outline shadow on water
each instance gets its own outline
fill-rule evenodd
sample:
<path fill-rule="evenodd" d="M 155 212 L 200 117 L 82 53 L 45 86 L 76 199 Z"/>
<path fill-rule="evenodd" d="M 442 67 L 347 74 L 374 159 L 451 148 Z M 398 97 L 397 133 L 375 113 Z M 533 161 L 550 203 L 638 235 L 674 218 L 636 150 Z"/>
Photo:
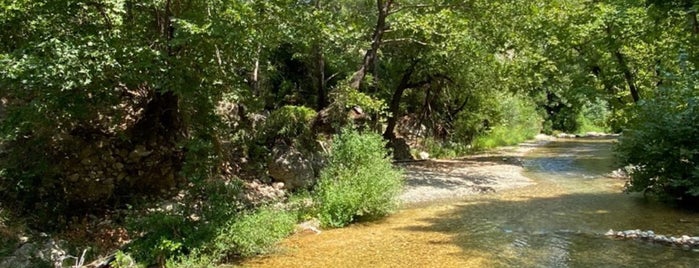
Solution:
<path fill-rule="evenodd" d="M 540 198 L 532 198 L 523 193 L 505 197 L 512 200 L 485 198 L 474 199 L 455 205 L 451 209 L 421 220 L 423 224 L 400 228 L 414 232 L 440 233 L 449 235 L 452 243 L 463 249 L 463 256 L 491 255 L 492 264 L 497 266 L 520 267 L 555 267 L 630 266 L 643 267 L 660 264 L 676 267 L 696 267 L 699 253 L 670 247 L 637 241 L 618 241 L 607 238 L 602 234 L 609 229 L 621 230 L 634 229 L 654 230 L 657 234 L 699 234 L 699 216 L 691 213 L 669 209 L 652 202 L 645 201 L 642 197 L 619 194 L 572 194 Z"/>

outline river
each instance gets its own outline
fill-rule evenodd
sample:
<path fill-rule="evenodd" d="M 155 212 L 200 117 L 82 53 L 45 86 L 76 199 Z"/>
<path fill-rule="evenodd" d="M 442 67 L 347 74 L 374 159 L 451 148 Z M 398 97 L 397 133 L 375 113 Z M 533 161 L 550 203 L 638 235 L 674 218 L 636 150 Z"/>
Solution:
<path fill-rule="evenodd" d="M 603 176 L 612 170 L 613 158 L 611 150 L 613 139 L 605 138 L 558 139 L 531 151 L 524 158 L 525 175 L 536 182 L 530 186 L 488 194 L 470 196 L 456 200 L 406 208 L 380 221 L 356 224 L 346 228 L 324 231 L 320 234 L 297 234 L 285 240 L 276 253 L 248 260 L 241 264 L 248 267 L 652 267 L 699 267 L 699 252 L 641 241 L 615 240 L 603 235 L 608 230 L 653 230 L 656 234 L 677 235 L 699 235 L 699 213 L 675 209 L 645 199 L 638 194 L 622 194 L 624 181 Z"/>

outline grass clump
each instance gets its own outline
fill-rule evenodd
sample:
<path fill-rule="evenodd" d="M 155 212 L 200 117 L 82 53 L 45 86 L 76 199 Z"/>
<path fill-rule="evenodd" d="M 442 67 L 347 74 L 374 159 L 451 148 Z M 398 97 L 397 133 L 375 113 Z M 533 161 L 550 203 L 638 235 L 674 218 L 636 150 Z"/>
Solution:
<path fill-rule="evenodd" d="M 392 166 L 385 147 L 385 141 L 376 133 L 360 133 L 354 130 L 346 129 L 334 137 L 333 148 L 328 160 L 328 166 L 321 171 L 319 182 L 316 188 L 315 197 L 319 205 L 319 219 L 324 226 L 335 227 L 341 227 L 360 219 L 368 219 L 380 217 L 386 215 L 397 207 L 397 197 L 402 187 L 402 176 L 400 171 Z"/>
<path fill-rule="evenodd" d="M 253 212 L 244 214 L 228 223 L 224 229 L 223 227 L 213 241 L 213 249 L 214 257 L 218 260 L 230 260 L 231 258 L 244 257 L 265 253 L 276 243 L 285 237 L 293 231 L 296 221 L 296 217 L 294 213 L 268 208 L 263 208 Z"/>
<path fill-rule="evenodd" d="M 210 267 L 237 259 L 267 252 L 279 241 L 291 233 L 294 229 L 297 217 L 295 212 L 271 208 L 267 206 L 253 208 L 242 205 L 237 199 L 241 186 L 235 183 L 203 182 L 202 192 L 208 194 L 204 200 L 190 199 L 181 200 L 164 208 L 148 209 L 145 214 L 140 214 L 130 217 L 127 225 L 130 232 L 139 237 L 132 242 L 123 253 L 139 265 L 156 265 L 160 267 Z"/>

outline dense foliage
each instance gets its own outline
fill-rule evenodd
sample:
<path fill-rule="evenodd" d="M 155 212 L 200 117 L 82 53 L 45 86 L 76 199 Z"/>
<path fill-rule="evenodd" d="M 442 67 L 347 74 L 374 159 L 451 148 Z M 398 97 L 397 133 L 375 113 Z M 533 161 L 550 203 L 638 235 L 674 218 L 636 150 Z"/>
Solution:
<path fill-rule="evenodd" d="M 378 216 L 389 212 L 398 182 L 392 179 L 372 180 L 399 176 L 390 167 L 377 132 L 403 160 L 424 149 L 434 156 L 452 157 L 477 149 L 515 143 L 539 133 L 606 131 L 624 133 L 619 150 L 623 164 L 634 166 L 628 190 L 652 192 L 673 199 L 693 200 L 697 197 L 696 97 L 696 67 L 699 62 L 699 24 L 696 0 L 535 0 L 531 1 L 447 0 L 224 0 L 145 0 L 55 1 L 1 0 L 0 7 L 0 200 L 4 214 L 26 218 L 29 225 L 43 231 L 62 230 L 77 222 L 93 222 L 93 216 L 119 210 L 146 211 L 151 204 L 186 196 L 191 204 L 214 204 L 221 184 L 234 185 L 256 182 L 272 187 L 269 163 L 284 163 L 284 156 L 293 155 L 306 170 L 304 174 L 322 175 L 314 196 L 319 199 L 324 224 L 338 226 L 362 217 Z M 211 237 L 218 227 L 239 230 L 245 221 L 268 217 L 270 211 L 254 212 L 261 204 L 224 207 L 221 216 L 203 215 L 214 210 L 205 205 L 180 210 L 141 214 L 144 230 L 133 229 L 144 259 L 185 254 L 199 247 L 180 237 L 160 239 L 159 232 Z M 222 255 L 244 255 L 261 251 L 243 244 L 267 244 L 267 240 L 232 238 L 237 252 Z M 189 218 L 192 212 L 215 223 L 212 230 Z M 337 146 L 327 162 L 319 157 L 333 142 Z M 333 140 L 333 135 L 348 127 L 361 130 L 361 135 L 347 131 Z M 227 204 L 238 204 L 240 198 L 230 190 Z M 288 229 L 275 227 L 273 232 L 284 233 Z"/>
<path fill-rule="evenodd" d="M 617 149 L 620 154 L 620 160 L 625 164 L 630 165 L 631 177 L 628 190 L 654 194 L 673 202 L 696 208 L 699 203 L 699 140 L 699 88 L 696 84 L 696 74 L 692 73 L 684 77 L 677 77 L 660 89 L 656 97 L 640 104 L 637 108 L 635 117 L 621 139 Z"/>
<path fill-rule="evenodd" d="M 319 217 L 323 225 L 333 227 L 341 227 L 360 219 L 371 219 L 386 215 L 397 207 L 397 198 L 402 188 L 402 176 L 400 171 L 393 167 L 385 148 L 385 142 L 379 135 L 372 133 L 362 134 L 352 130 L 345 129 L 333 139 L 333 146 L 326 168 L 322 170 L 316 189 L 316 197 L 319 204 Z"/>

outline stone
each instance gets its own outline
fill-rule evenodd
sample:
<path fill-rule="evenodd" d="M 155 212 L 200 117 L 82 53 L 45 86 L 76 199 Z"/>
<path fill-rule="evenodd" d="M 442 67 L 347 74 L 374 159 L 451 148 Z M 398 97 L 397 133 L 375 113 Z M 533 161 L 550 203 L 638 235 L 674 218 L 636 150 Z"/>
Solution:
<path fill-rule="evenodd" d="M 611 229 L 605 233 L 605 236 L 614 236 L 615 234 L 614 230 Z"/>
<path fill-rule="evenodd" d="M 274 182 L 273 184 L 272 182 L 272 187 L 275 189 L 279 190 L 284 188 L 284 183 L 282 182 Z"/>
<path fill-rule="evenodd" d="M 42 244 L 37 242 L 25 243 L 11 254 L 11 256 L 1 260 L 0 263 L 0 267 L 37 267 L 48 262 L 55 267 L 64 267 L 63 263 L 69 256 L 63 246 L 64 242 L 51 239 L 49 239 Z"/>
<path fill-rule="evenodd" d="M 429 153 L 425 152 L 426 151 L 421 151 L 419 154 L 419 158 L 422 160 L 426 160 L 430 159 L 430 157 Z"/>
<path fill-rule="evenodd" d="M 682 245 L 686 245 L 691 244 L 692 240 L 691 237 L 687 236 L 688 235 L 684 235 L 679 238 L 679 243 L 684 244 Z"/>
<path fill-rule="evenodd" d="M 131 153 L 129 154 L 129 158 L 132 160 L 137 160 L 143 157 L 145 157 L 151 154 L 152 152 L 153 151 L 149 151 L 142 145 L 137 145 Z"/>
<path fill-rule="evenodd" d="M 310 188 L 315 182 L 315 174 L 312 161 L 301 153 L 296 148 L 284 145 L 277 145 L 272 150 L 272 156 L 268 162 L 268 174 L 277 182 L 282 182 L 287 190 Z"/>
<path fill-rule="evenodd" d="M 624 236 L 627 238 L 637 238 L 638 236 L 638 234 L 636 230 L 626 230 L 628 231 L 624 231 Z"/>
<path fill-rule="evenodd" d="M 295 231 L 297 233 L 310 233 L 319 234 L 323 231 L 320 230 L 320 221 L 316 218 L 300 223 L 296 226 Z"/>
<path fill-rule="evenodd" d="M 72 182 L 77 182 L 80 178 L 80 174 L 76 173 L 68 177 L 68 180 Z"/>

